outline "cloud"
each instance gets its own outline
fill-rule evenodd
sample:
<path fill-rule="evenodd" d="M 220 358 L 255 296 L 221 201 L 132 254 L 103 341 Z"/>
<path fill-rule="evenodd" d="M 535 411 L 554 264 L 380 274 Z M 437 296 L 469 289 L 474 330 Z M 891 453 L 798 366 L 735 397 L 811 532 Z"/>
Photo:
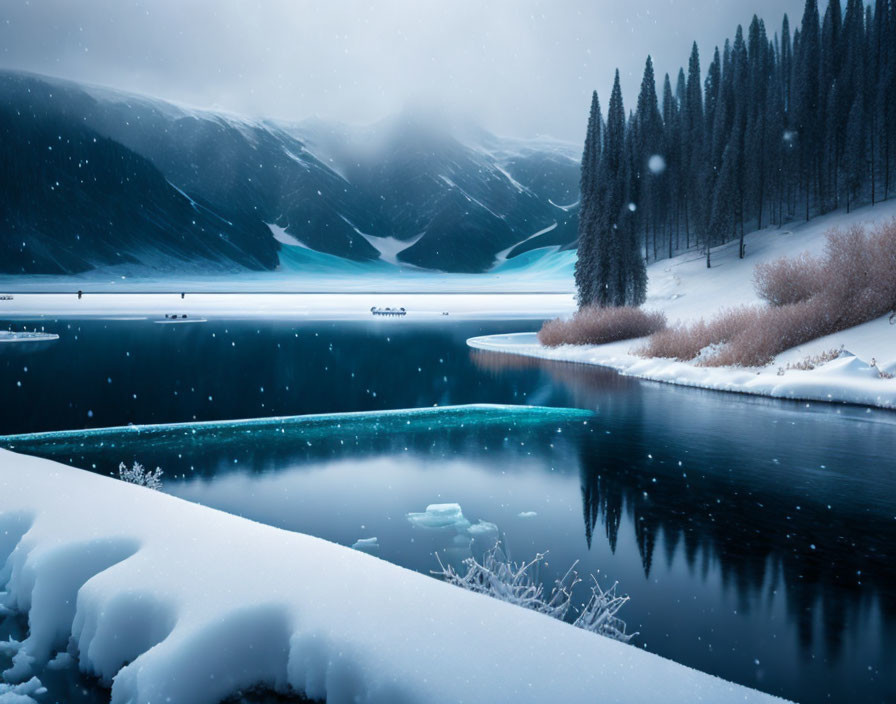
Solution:
<path fill-rule="evenodd" d="M 204 107 L 218 107 L 247 114 L 297 120 L 310 116 L 357 122 L 375 121 L 413 101 L 466 111 L 497 133 L 523 136 L 546 134 L 578 141 L 584 128 L 591 90 L 597 88 L 606 104 L 615 66 L 621 69 L 626 106 L 634 105 L 646 54 L 653 54 L 659 80 L 686 63 L 692 40 L 700 42 L 705 67 L 714 46 L 733 34 L 737 23 L 748 24 L 753 10 L 766 20 L 770 35 L 779 28 L 784 11 L 790 11 L 792 27 L 798 24 L 801 0 L 755 0 L 749 10 L 733 0 L 626 0 L 573 0 L 545 2 L 526 0 L 382 0 L 326 2 L 291 0 L 6 0 L 0 10 L 0 65 L 117 87 Z"/>

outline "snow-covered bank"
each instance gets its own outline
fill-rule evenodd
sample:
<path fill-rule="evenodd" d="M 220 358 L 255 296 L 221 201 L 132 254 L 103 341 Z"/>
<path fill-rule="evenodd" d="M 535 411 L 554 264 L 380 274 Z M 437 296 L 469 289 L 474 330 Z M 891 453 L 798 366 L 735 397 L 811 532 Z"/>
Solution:
<path fill-rule="evenodd" d="M 796 400 L 840 402 L 896 409 L 896 379 L 882 379 L 878 370 L 856 356 L 844 352 L 842 356 L 812 370 L 786 369 L 776 364 L 761 370 L 725 367 L 701 367 L 675 360 L 643 358 L 631 353 L 634 342 L 629 341 L 597 346 L 564 346 L 553 348 L 544 347 L 538 342 L 535 332 L 470 338 L 468 345 L 477 349 L 541 358 L 551 360 L 607 366 L 629 376 L 687 386 Z M 885 318 L 860 327 L 878 331 L 889 322 Z M 838 335 L 824 344 L 819 350 L 837 346 Z M 798 349 L 786 352 L 787 357 L 799 358 Z M 890 334 L 896 337 L 896 331 L 890 326 Z"/>
<path fill-rule="evenodd" d="M 698 387 L 792 399 L 843 402 L 896 409 L 896 380 L 884 377 L 896 374 L 896 326 L 886 317 L 787 350 L 765 368 L 709 368 L 667 359 L 641 357 L 634 353 L 644 341 L 632 340 L 597 346 L 563 346 L 550 349 L 539 344 L 534 334 L 502 335 L 473 338 L 467 342 L 473 348 L 555 360 L 608 366 L 628 376 Z M 838 213 L 782 229 L 770 228 L 747 236 L 747 258 L 739 260 L 736 242 L 713 251 L 713 269 L 705 268 L 705 257 L 694 252 L 648 266 L 649 285 L 645 309 L 665 312 L 670 323 L 710 319 L 722 308 L 745 304 L 761 304 L 752 286 L 755 264 L 805 252 L 820 253 L 825 245 L 825 235 L 830 229 L 877 223 L 896 217 L 896 200 L 846 213 Z M 841 357 L 807 370 L 792 368 L 812 358 L 842 348 Z"/>
<path fill-rule="evenodd" d="M 544 318 L 567 314 L 576 308 L 573 294 L 457 294 L 399 293 L 341 294 L 239 293 L 187 293 L 183 299 L 179 293 L 85 293 L 80 300 L 75 292 L 45 294 L 25 293 L 16 295 L 14 300 L 0 304 L 0 319 L 74 318 L 140 316 L 163 321 L 166 314 L 188 315 L 187 320 L 198 318 L 250 318 L 255 317 L 339 320 L 372 319 L 370 307 L 404 307 L 408 314 L 399 321 L 382 321 L 386 324 L 412 320 L 442 320 L 446 317 L 472 319 Z"/>
<path fill-rule="evenodd" d="M 543 615 L 456 588 L 356 551 L 301 534 L 279 530 L 139 487 L 39 459 L 0 450 L 0 565 L 0 584 L 5 584 L 2 606 L 28 613 L 30 630 L 6 676 L 16 681 L 28 681 L 33 663 L 45 662 L 69 643 L 82 669 L 112 682 L 112 704 L 166 701 L 213 704 L 237 688 L 259 683 L 283 690 L 288 686 L 329 702 L 594 702 L 757 702 L 777 699 L 695 671 L 636 648 L 574 628 Z"/>

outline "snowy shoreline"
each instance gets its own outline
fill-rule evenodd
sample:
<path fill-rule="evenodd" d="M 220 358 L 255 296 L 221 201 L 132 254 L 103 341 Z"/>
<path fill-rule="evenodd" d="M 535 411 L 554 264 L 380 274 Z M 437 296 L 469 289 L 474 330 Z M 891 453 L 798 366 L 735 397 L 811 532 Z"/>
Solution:
<path fill-rule="evenodd" d="M 160 319 L 166 314 L 188 315 L 187 320 L 198 318 L 255 318 L 259 317 L 313 320 L 341 320 L 374 319 L 370 311 L 371 306 L 405 308 L 408 314 L 399 321 L 380 321 L 388 325 L 409 321 L 441 321 L 453 319 L 538 319 L 571 313 L 576 306 L 572 293 L 352 293 L 308 294 L 286 293 L 187 293 L 183 299 L 179 293 L 84 293 L 81 299 L 73 293 L 32 293 L 16 294 L 13 300 L 0 303 L 0 320 L 35 320 L 51 318 L 120 318 L 124 316 L 142 316 Z"/>
<path fill-rule="evenodd" d="M 686 386 L 803 401 L 841 402 L 896 410 L 896 380 L 880 376 L 896 375 L 896 326 L 886 316 L 798 346 L 779 355 L 771 364 L 762 368 L 704 367 L 668 359 L 641 357 L 636 353 L 645 340 L 628 340 L 604 345 L 545 347 L 539 344 L 534 333 L 476 337 L 467 341 L 470 348 L 566 362 L 605 366 L 628 376 Z M 763 305 L 754 291 L 753 274 L 756 264 L 799 255 L 805 251 L 816 255 L 824 250 L 827 232 L 834 228 L 845 229 L 855 225 L 872 226 L 896 217 L 896 199 L 846 213 L 841 212 L 789 225 L 789 229 L 769 228 L 746 236 L 747 257 L 739 259 L 736 241 L 713 250 L 713 269 L 706 269 L 704 257 L 696 251 L 651 264 L 648 268 L 648 295 L 644 310 L 664 312 L 670 325 L 712 319 L 721 309 L 742 305 Z M 790 368 L 834 350 L 843 350 L 840 357 L 809 370 Z"/>
<path fill-rule="evenodd" d="M 882 379 L 877 370 L 855 355 L 845 353 L 839 358 L 811 370 L 787 369 L 775 364 L 761 370 L 724 367 L 720 368 L 698 367 L 692 364 L 666 359 L 644 358 L 631 353 L 642 342 L 630 340 L 606 345 L 545 347 L 538 342 L 536 332 L 469 338 L 466 343 L 473 349 L 558 361 L 607 367 L 627 376 L 690 387 L 763 396 L 796 401 L 817 401 L 854 404 L 896 410 L 896 379 Z M 881 326 L 881 321 L 874 321 L 871 325 Z"/>
<path fill-rule="evenodd" d="M 213 704 L 239 688 L 260 684 L 284 691 L 288 688 L 331 702 L 594 701 L 594 692 L 603 692 L 603 701 L 655 702 L 660 694 L 666 702 L 772 702 L 780 699 L 696 671 L 653 654 L 398 567 L 355 550 L 301 534 L 280 530 L 157 492 L 41 459 L 0 450 L 0 584 L 6 584 L 0 603 L 9 610 L 28 614 L 30 633 L 25 641 L 8 645 L 18 651 L 6 679 L 27 682 L 34 670 L 68 646 L 82 670 L 112 683 L 112 704 L 165 701 Z"/>

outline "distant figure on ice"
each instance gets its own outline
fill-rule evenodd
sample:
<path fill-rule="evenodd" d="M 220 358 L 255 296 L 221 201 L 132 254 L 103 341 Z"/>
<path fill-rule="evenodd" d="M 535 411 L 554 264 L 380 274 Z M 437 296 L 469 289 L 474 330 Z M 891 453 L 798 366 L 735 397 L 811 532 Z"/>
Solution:
<path fill-rule="evenodd" d="M 185 298 L 185 294 L 183 291 L 180 295 L 182 300 L 183 299 Z"/>
<path fill-rule="evenodd" d="M 82 290 L 78 290 L 77 295 L 77 296 L 79 300 L 82 298 L 83 292 Z"/>

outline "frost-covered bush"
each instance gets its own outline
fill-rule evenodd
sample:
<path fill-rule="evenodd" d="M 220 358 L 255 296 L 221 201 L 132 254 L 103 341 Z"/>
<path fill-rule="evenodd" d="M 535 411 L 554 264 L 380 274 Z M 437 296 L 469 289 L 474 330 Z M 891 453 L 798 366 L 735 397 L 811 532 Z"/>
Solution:
<path fill-rule="evenodd" d="M 664 329 L 666 325 L 666 316 L 661 312 L 647 312 L 635 307 L 612 307 L 604 308 L 587 306 L 579 310 L 569 319 L 557 319 L 546 322 L 538 333 L 538 339 L 544 346 L 553 347 L 567 344 L 582 345 L 594 345 L 647 336 Z"/>
<path fill-rule="evenodd" d="M 819 259 L 804 256 L 758 266 L 755 278 L 758 294 L 772 305 L 765 307 L 743 307 L 723 311 L 709 323 L 702 321 L 689 325 L 680 325 L 655 333 L 639 352 L 642 356 L 675 358 L 682 361 L 695 360 L 702 366 L 765 366 L 783 351 L 821 337 L 844 330 L 896 311 L 896 219 L 868 233 L 859 228 L 829 234 L 824 256 Z"/>
<path fill-rule="evenodd" d="M 126 482 L 135 484 L 155 490 L 160 490 L 162 486 L 161 476 L 163 475 L 163 471 L 158 467 L 152 472 L 147 470 L 139 463 L 135 461 L 132 467 L 128 468 L 123 462 L 119 464 L 118 470 L 120 479 Z"/>
<path fill-rule="evenodd" d="M 575 586 L 581 582 L 575 570 L 577 563 L 573 564 L 563 577 L 557 580 L 550 594 L 546 594 L 544 586 L 538 578 L 538 571 L 547 554 L 539 553 L 531 561 L 523 563 L 512 563 L 505 555 L 499 544 L 486 552 L 481 563 L 472 557 L 465 559 L 466 573 L 461 575 L 450 565 L 444 566 L 439 558 L 440 571 L 434 573 L 451 584 L 545 614 L 564 621 L 572 606 L 572 596 Z M 576 627 L 626 642 L 630 641 L 637 633 L 627 634 L 625 622 L 616 615 L 630 597 L 616 595 L 616 584 L 606 590 L 602 589 L 593 575 L 592 595 L 572 623 Z"/>

